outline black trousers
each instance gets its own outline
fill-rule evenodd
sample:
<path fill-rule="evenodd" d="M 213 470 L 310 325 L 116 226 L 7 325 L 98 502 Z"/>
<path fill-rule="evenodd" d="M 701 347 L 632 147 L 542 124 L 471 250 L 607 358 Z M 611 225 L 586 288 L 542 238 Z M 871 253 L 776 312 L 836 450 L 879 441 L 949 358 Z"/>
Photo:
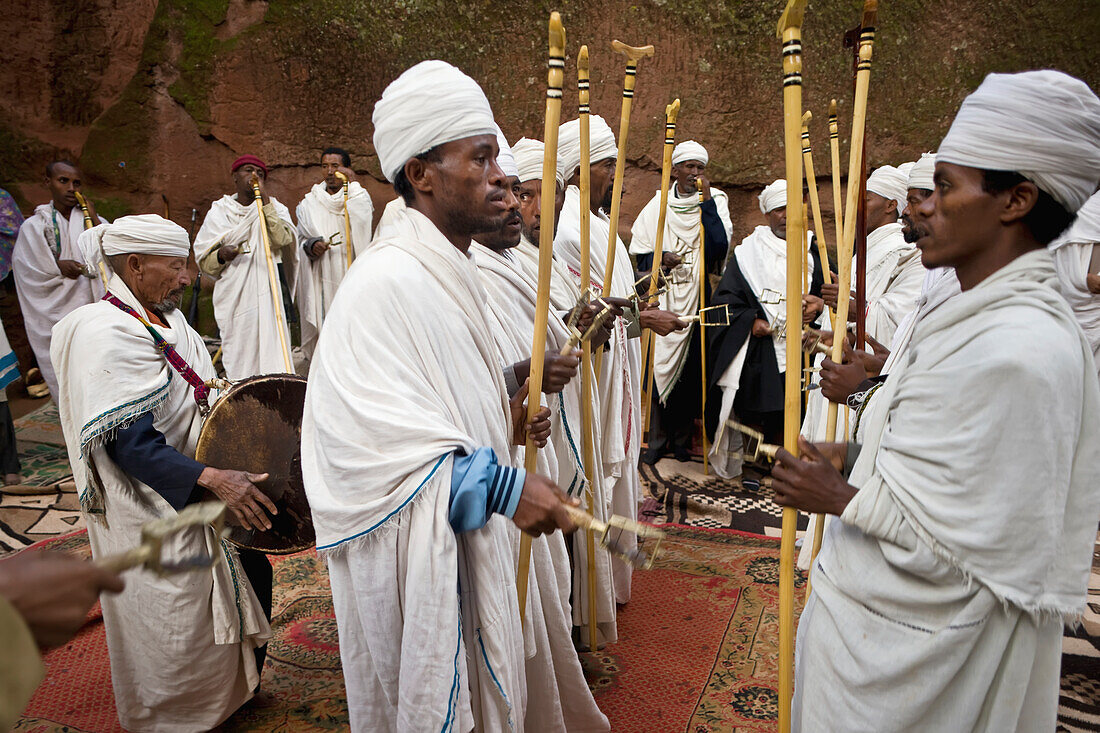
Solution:
<path fill-rule="evenodd" d="M 271 564 L 266 554 L 257 551 L 239 548 L 238 553 L 242 567 L 270 623 L 271 618 L 272 604 L 272 589 L 273 573 Z M 262 676 L 263 665 L 266 657 L 267 644 L 254 649 L 258 673 Z"/>
<path fill-rule="evenodd" d="M 693 328 L 683 368 L 664 405 L 661 404 L 655 381 L 650 406 L 650 428 L 647 448 L 657 451 L 674 451 L 681 449 L 690 451 L 696 430 L 695 420 L 701 416 L 701 361 L 698 328 Z"/>
<path fill-rule="evenodd" d="M 21 466 L 18 453 L 14 425 L 8 402 L 4 401 L 0 403 L 0 474 L 21 474 Z"/>

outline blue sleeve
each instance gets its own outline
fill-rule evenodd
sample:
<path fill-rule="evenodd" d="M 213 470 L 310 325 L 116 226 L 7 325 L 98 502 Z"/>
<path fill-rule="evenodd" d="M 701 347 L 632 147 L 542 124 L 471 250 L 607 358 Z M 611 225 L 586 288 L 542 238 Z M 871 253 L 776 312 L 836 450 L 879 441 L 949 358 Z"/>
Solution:
<path fill-rule="evenodd" d="M 720 263 L 725 263 L 728 247 L 728 238 L 726 234 L 725 227 L 717 211 L 716 201 L 712 198 L 701 203 L 701 213 L 705 238 L 705 259 L 708 271 L 713 269 Z"/>
<path fill-rule="evenodd" d="M 152 413 L 147 413 L 128 426 L 118 430 L 113 439 L 106 443 L 105 448 L 108 455 L 123 471 L 153 489 L 178 511 L 202 494 L 197 488 L 198 478 L 205 466 L 185 456 L 167 444 L 163 435 L 154 427 Z"/>
<path fill-rule="evenodd" d="M 454 454 L 452 470 L 449 512 L 449 522 L 456 533 L 474 530 L 483 527 L 494 512 L 511 518 L 515 513 L 526 477 L 524 469 L 500 465 L 493 450 L 483 446 L 469 455 Z"/>

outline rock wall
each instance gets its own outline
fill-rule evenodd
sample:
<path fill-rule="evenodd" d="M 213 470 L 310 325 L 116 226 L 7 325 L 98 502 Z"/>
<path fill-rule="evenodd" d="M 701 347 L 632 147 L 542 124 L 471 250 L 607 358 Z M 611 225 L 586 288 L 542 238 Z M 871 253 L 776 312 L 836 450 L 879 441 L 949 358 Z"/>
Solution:
<path fill-rule="evenodd" d="M 482 82 L 508 138 L 542 137 L 547 6 L 539 2 L 396 0 L 48 0 L 18 4 L 7 12 L 11 35 L 0 81 L 0 181 L 27 210 L 45 200 L 42 169 L 52 157 L 78 158 L 100 210 L 106 216 L 165 210 L 187 227 L 192 207 L 202 216 L 212 200 L 230 190 L 229 165 L 239 153 L 257 153 L 273 167 L 270 190 L 292 209 L 318 175 L 320 150 L 334 144 L 352 150 L 354 167 L 380 207 L 394 195 L 381 175 L 371 141 L 373 104 L 387 83 L 413 62 L 435 57 L 451 61 Z M 559 4 L 569 39 L 564 120 L 576 114 L 575 85 L 570 78 L 579 44 L 588 43 L 592 64 L 593 108 L 617 129 L 624 62 L 609 49 L 612 38 L 656 45 L 657 55 L 640 63 L 629 141 L 624 231 L 658 185 L 664 106 L 676 96 L 683 102 L 677 139 L 695 138 L 708 147 L 712 181 L 729 192 L 738 237 L 760 222 L 753 195 L 783 171 L 779 44 L 773 31 L 784 4 L 779 0 L 604 0 L 600 3 L 565 0 Z M 989 72 L 1055 66 L 1098 86 L 1100 70 L 1089 42 L 1100 36 L 1100 6 L 1093 0 L 1012 0 L 889 0 L 881 5 L 871 87 L 867 152 L 872 165 L 904 162 L 936 147 L 960 100 Z M 827 221 L 832 209 L 828 181 L 826 112 L 830 97 L 840 102 L 842 141 L 851 123 L 851 55 L 840 43 L 845 29 L 858 23 L 860 2 L 811 2 L 804 26 L 804 104 L 816 114 L 810 128 Z"/>

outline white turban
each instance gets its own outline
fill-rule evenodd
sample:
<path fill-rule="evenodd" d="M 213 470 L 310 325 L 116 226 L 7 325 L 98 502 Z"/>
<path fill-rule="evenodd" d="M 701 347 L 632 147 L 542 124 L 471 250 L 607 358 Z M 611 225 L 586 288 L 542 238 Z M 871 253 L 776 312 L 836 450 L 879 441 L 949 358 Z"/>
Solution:
<path fill-rule="evenodd" d="M 495 135 L 497 130 L 488 100 L 477 82 L 452 65 L 437 59 L 419 63 L 405 71 L 385 89 L 373 112 L 374 144 L 384 176 L 392 182 L 408 160 L 445 143 L 477 135 Z"/>
<path fill-rule="evenodd" d="M 78 245 L 86 262 L 94 271 L 105 258 L 128 253 L 187 258 L 190 252 L 190 242 L 186 229 L 154 213 L 120 217 L 112 223 L 103 223 L 79 234 Z"/>
<path fill-rule="evenodd" d="M 786 207 L 787 203 L 787 183 L 785 179 L 778 179 L 763 189 L 758 198 L 761 212 L 765 214 L 776 209 Z"/>
<path fill-rule="evenodd" d="M 687 140 L 676 145 L 673 151 L 671 162 L 673 166 L 686 161 L 695 160 L 699 161 L 705 165 L 709 162 L 709 157 L 705 148 L 700 144 L 693 140 Z"/>
<path fill-rule="evenodd" d="M 913 164 L 909 171 L 907 186 L 908 189 L 918 189 L 930 191 L 934 189 L 933 177 L 936 159 L 936 155 L 931 153 L 923 153 L 920 159 Z"/>
<path fill-rule="evenodd" d="M 1071 212 L 1077 211 L 1097 188 L 1100 178 L 1100 100 L 1084 82 L 1058 71 L 1042 70 L 1011 74 L 989 74 L 977 89 L 964 100 L 938 151 L 938 161 L 987 170 L 1016 172 L 1033 182 Z"/>
<path fill-rule="evenodd" d="M 866 182 L 866 190 L 895 202 L 899 213 L 903 210 L 906 204 L 908 184 L 908 176 L 907 171 L 889 165 L 885 165 L 878 168 L 869 175 Z"/>
<path fill-rule="evenodd" d="M 497 162 L 506 177 L 518 177 L 519 174 L 513 152 L 505 136 L 497 125 L 496 134 L 499 151 L 497 157 Z"/>
<path fill-rule="evenodd" d="M 578 118 L 562 124 L 559 129 L 558 154 L 558 166 L 564 180 L 568 181 L 579 169 L 580 161 L 580 122 Z M 598 115 L 589 115 L 590 160 L 590 164 L 609 158 L 617 158 L 618 151 L 614 134 L 603 118 Z"/>
<path fill-rule="evenodd" d="M 533 180 L 541 180 L 543 176 L 543 167 L 545 148 L 543 141 L 526 138 L 522 138 L 511 148 L 515 158 L 521 183 Z M 556 167 L 555 174 L 557 185 L 563 187 L 564 181 L 560 167 Z"/>

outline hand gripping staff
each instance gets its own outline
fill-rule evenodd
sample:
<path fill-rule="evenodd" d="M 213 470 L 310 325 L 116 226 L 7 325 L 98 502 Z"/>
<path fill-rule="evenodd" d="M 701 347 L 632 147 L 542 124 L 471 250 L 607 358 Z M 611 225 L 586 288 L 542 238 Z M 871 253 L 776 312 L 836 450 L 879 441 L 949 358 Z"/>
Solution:
<path fill-rule="evenodd" d="M 801 298 L 793 295 L 801 292 L 802 284 L 803 231 L 804 225 L 801 206 L 802 176 L 800 137 L 802 110 L 802 59 L 801 28 L 807 0 L 789 0 L 778 24 L 777 35 L 782 39 L 782 51 L 785 165 L 787 185 L 786 272 L 787 314 L 786 354 L 787 364 L 784 393 L 784 447 L 794 455 L 798 456 L 798 437 L 800 425 L 800 391 L 801 375 L 796 367 L 800 362 Z M 794 545 L 797 526 L 797 509 L 785 507 L 782 513 L 779 590 L 779 733 L 789 733 L 791 724 L 791 704 L 793 689 L 794 643 Z"/>
<path fill-rule="evenodd" d="M 346 175 L 337 169 L 335 176 L 342 182 L 343 194 L 343 213 L 345 233 L 344 241 L 345 245 L 347 267 L 350 268 L 354 258 L 354 252 L 351 238 L 350 217 L 348 208 L 349 188 L 350 183 Z"/>
<path fill-rule="evenodd" d="M 541 192 L 541 221 L 553 222 L 556 193 L 556 167 L 565 57 L 565 33 L 559 13 L 552 11 L 549 22 L 548 78 L 544 137 L 545 143 Z M 527 412 L 527 421 L 533 420 L 540 410 L 544 368 L 545 347 L 548 319 L 554 226 L 547 226 L 540 231 L 538 284 L 533 343 L 531 355 Z M 521 532 L 519 562 L 517 574 L 517 589 L 521 621 L 525 615 L 528 586 L 532 536 Z M 525 448 L 525 469 L 529 474 L 536 470 L 537 447 L 529 436 Z"/>
<path fill-rule="evenodd" d="M 843 241 L 838 245 L 838 284 L 839 292 L 831 357 L 835 363 L 841 363 L 843 355 L 843 342 L 847 329 L 851 282 L 851 265 L 856 232 L 858 200 L 861 196 L 860 173 L 863 167 L 863 156 L 867 106 L 877 0 L 866 0 L 863 13 L 856 81 L 848 179 L 847 200 L 845 208 Z M 836 439 L 838 405 L 830 401 L 828 405 L 826 428 L 826 441 L 831 442 Z M 824 527 L 824 517 L 819 516 L 813 539 L 811 558 L 811 566 L 819 551 Z"/>
<path fill-rule="evenodd" d="M 601 294 L 604 298 L 610 295 L 615 264 L 617 244 L 617 234 L 625 168 L 627 138 L 635 86 L 638 60 L 654 55 L 654 47 L 650 45 L 638 47 L 629 46 L 617 40 L 612 40 L 612 49 L 625 56 L 627 60 L 625 73 L 618 140 L 618 147 L 613 185 L 611 209 L 609 213 L 609 240 L 606 253 L 604 275 Z M 599 374 L 602 361 L 603 351 L 599 351 L 595 358 L 595 373 Z M 581 200 L 582 209 L 589 206 L 589 202 Z"/>
<path fill-rule="evenodd" d="M 294 373 L 293 363 L 290 356 L 286 331 L 286 323 L 283 313 L 282 294 L 277 273 L 272 254 L 258 177 L 253 175 L 251 182 L 260 226 L 271 295 L 273 303 L 277 332 L 284 361 L 286 373 L 290 374 Z"/>
<path fill-rule="evenodd" d="M 650 279 L 648 302 L 653 303 L 656 299 L 663 252 L 663 246 L 672 163 L 672 155 L 675 144 L 675 131 L 677 119 L 681 104 L 678 98 L 666 107 L 666 129 L 663 149 L 660 197 L 660 206 Z M 654 376 L 656 335 L 653 331 L 643 332 L 642 349 L 643 381 L 642 390 L 642 406 L 644 417 L 643 433 L 648 439 L 648 435 L 651 412 L 650 399 L 654 384 Z"/>

